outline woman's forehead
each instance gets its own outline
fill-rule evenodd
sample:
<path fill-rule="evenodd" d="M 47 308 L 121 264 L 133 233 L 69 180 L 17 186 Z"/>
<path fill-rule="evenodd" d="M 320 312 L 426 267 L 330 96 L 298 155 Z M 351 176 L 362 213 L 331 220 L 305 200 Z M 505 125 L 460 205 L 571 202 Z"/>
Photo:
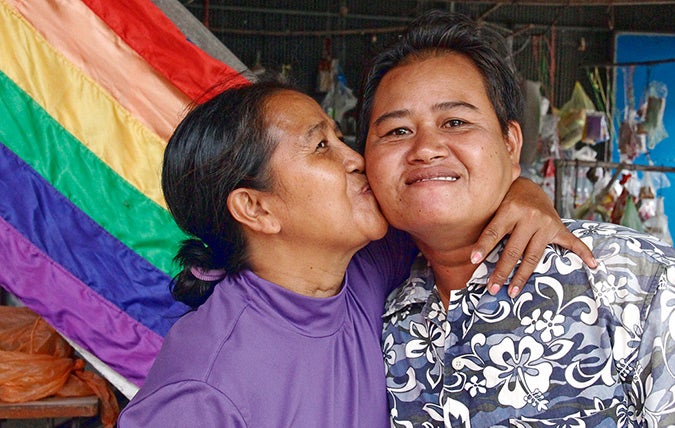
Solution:
<path fill-rule="evenodd" d="M 284 90 L 275 94 L 268 100 L 265 111 L 268 125 L 280 131 L 296 134 L 308 134 L 314 129 L 334 126 L 333 122 L 326 114 L 321 107 L 315 100 L 308 96 L 299 92 L 291 90 Z"/>

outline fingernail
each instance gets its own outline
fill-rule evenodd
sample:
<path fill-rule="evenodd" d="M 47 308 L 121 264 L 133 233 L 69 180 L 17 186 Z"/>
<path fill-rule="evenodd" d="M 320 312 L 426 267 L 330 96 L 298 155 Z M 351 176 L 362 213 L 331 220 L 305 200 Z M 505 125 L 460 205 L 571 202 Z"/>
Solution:
<path fill-rule="evenodd" d="M 472 253 L 471 258 L 471 262 L 472 264 L 476 264 L 480 262 L 481 261 L 483 257 L 481 253 L 477 251 L 476 251 Z"/>
<path fill-rule="evenodd" d="M 517 286 L 514 286 L 510 291 L 509 293 L 510 297 L 516 297 L 520 290 L 521 289 Z"/>
<path fill-rule="evenodd" d="M 490 285 L 489 285 L 488 289 L 490 293 L 490 294 L 495 295 L 499 292 L 500 286 L 497 284 L 492 284 Z"/>

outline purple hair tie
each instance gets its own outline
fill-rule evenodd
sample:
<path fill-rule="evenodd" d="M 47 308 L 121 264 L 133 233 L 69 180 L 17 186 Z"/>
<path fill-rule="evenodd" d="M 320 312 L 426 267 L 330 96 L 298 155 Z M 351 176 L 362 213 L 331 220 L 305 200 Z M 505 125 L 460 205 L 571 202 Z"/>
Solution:
<path fill-rule="evenodd" d="M 200 280 L 205 281 L 219 281 L 226 276 L 226 271 L 222 269 L 204 269 L 200 267 L 194 266 L 190 268 L 190 271 L 194 277 Z"/>

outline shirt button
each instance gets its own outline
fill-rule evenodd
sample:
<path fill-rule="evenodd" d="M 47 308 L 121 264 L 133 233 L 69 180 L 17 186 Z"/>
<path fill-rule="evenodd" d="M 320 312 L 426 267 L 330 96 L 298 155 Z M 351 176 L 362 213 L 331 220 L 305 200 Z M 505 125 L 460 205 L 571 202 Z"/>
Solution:
<path fill-rule="evenodd" d="M 457 370 L 460 370 L 464 368 L 464 363 L 461 358 L 455 358 L 452 362 L 452 367 Z"/>

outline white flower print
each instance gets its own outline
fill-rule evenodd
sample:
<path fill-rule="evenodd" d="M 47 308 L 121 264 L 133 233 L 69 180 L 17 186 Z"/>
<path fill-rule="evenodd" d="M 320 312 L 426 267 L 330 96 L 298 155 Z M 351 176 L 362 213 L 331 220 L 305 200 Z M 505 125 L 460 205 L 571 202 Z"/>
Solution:
<path fill-rule="evenodd" d="M 433 363 L 436 361 L 434 347 L 442 347 L 444 343 L 444 338 L 441 330 L 433 324 L 428 322 L 424 324 L 420 323 L 410 322 L 410 330 L 411 340 L 405 345 L 406 358 L 417 358 L 425 355 L 428 362 Z"/>
<path fill-rule="evenodd" d="M 465 383 L 464 388 L 470 393 L 471 397 L 475 397 L 479 393 L 483 394 L 487 391 L 486 386 L 486 379 L 480 379 L 474 375 Z"/>
<path fill-rule="evenodd" d="M 595 235 L 602 236 L 611 236 L 617 234 L 616 226 L 612 224 L 608 223 L 601 223 L 587 222 L 581 224 L 581 228 L 574 230 L 573 234 L 580 238 L 583 237 Z"/>
<path fill-rule="evenodd" d="M 554 336 L 559 337 L 565 332 L 563 325 L 565 318 L 562 314 L 555 314 L 550 310 L 548 310 L 543 313 L 542 319 L 537 321 L 535 325 L 537 331 L 541 331 L 541 338 L 546 342 L 550 342 Z"/>
<path fill-rule="evenodd" d="M 428 318 L 432 320 L 436 320 L 440 323 L 444 322 L 447 316 L 445 309 L 441 301 L 436 301 L 431 304 L 431 308 L 429 312 Z"/>
<path fill-rule="evenodd" d="M 534 333 L 536 331 L 535 329 L 541 315 L 541 310 L 537 308 L 532 312 L 531 316 L 524 316 L 521 320 L 521 325 L 526 327 L 524 331 L 525 333 L 530 334 Z"/>
<path fill-rule="evenodd" d="M 500 426 L 502 422 L 515 426 L 599 427 L 604 426 L 675 426 L 675 307 L 675 250 L 625 228 L 583 220 L 567 220 L 568 228 L 591 248 L 598 262 L 595 270 L 583 265 L 572 269 L 577 257 L 556 246 L 548 246 L 533 276 L 518 298 L 492 297 L 484 291 L 485 282 L 504 247 L 503 242 L 492 252 L 463 289 L 451 294 L 448 311 L 439 302 L 431 270 L 412 274 L 411 281 L 424 278 L 423 288 L 410 284 L 418 293 L 406 294 L 407 301 L 389 301 L 383 336 L 383 350 L 387 364 L 394 359 L 387 376 L 390 407 L 396 410 L 392 426 L 429 428 L 439 426 Z M 406 310 L 406 318 L 397 324 L 390 324 L 390 315 Z M 393 333 L 394 344 L 387 343 L 387 335 Z"/>
<path fill-rule="evenodd" d="M 390 334 L 384 339 L 382 347 L 385 364 L 387 372 L 391 366 L 396 362 L 396 353 L 393 348 L 394 343 L 394 339 L 392 334 Z"/>
<path fill-rule="evenodd" d="M 494 365 L 485 367 L 483 371 L 486 379 L 486 386 L 490 388 L 502 385 L 498 395 L 499 404 L 522 408 L 528 403 L 540 410 L 546 410 L 548 401 L 544 399 L 544 393 L 550 388 L 550 378 L 552 371 L 552 364 L 542 359 L 544 352 L 544 347 L 530 336 L 526 336 L 516 344 L 510 337 L 506 337 L 502 342 L 492 347 L 489 351 L 490 358 Z"/>
<path fill-rule="evenodd" d="M 623 299 L 628 295 L 628 291 L 625 288 L 628 280 L 624 277 L 617 278 L 613 273 L 606 276 L 606 280 L 602 280 L 592 284 L 596 296 L 596 300 L 599 306 L 605 306 L 609 307 L 619 299 Z"/>
<path fill-rule="evenodd" d="M 552 269 L 562 274 L 566 275 L 582 267 L 583 263 L 582 259 L 573 252 L 561 247 L 554 247 L 550 248 L 547 248 L 541 260 L 535 269 L 535 273 L 546 273 Z"/>

